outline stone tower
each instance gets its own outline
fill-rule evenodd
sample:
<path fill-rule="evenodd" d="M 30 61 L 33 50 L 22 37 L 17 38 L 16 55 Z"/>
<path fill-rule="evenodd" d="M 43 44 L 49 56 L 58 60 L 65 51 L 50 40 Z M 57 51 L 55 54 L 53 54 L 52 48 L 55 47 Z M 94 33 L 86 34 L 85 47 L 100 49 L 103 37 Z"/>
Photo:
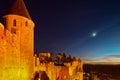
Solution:
<path fill-rule="evenodd" d="M 32 74 L 33 74 L 34 62 L 33 58 L 34 52 L 34 22 L 32 21 L 30 16 L 23 1 L 24 0 L 13 0 L 15 1 L 12 6 L 10 10 L 7 14 L 3 16 L 4 22 L 4 24 L 0 23 L 0 72 L 0 80 L 31 80 Z"/>

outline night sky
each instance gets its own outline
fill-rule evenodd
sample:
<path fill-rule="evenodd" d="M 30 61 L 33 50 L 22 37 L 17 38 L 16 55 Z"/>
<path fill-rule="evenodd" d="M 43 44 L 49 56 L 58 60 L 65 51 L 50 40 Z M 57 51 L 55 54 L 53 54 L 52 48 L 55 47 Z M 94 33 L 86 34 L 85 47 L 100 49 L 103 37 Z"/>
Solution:
<path fill-rule="evenodd" d="M 35 48 L 37 52 L 52 52 L 54 55 L 58 53 L 63 53 L 70 54 L 79 58 L 87 62 L 91 61 L 96 62 L 120 62 L 120 1 L 118 0 L 24 0 L 30 14 L 32 18 L 35 23 Z M 0 4 L 0 17 L 2 17 L 10 6 L 13 0 L 3 0 Z"/>

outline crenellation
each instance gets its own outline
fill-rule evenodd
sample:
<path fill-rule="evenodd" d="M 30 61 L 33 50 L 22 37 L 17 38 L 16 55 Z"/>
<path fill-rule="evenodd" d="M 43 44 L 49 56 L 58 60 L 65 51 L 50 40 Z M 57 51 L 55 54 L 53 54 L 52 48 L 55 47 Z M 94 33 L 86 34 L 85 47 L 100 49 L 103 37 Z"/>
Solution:
<path fill-rule="evenodd" d="M 59 60 L 53 59 L 53 58 L 50 52 L 45 52 L 43 53 L 39 53 L 39 54 L 38 58 L 36 55 L 35 59 L 36 57 L 36 61 L 35 72 L 40 71 L 45 71 L 49 78 L 49 80 L 55 80 L 59 79 L 62 80 L 71 78 L 73 76 L 77 76 L 76 79 L 81 80 L 83 80 L 83 72 L 82 67 L 83 65 L 81 60 L 74 57 L 70 59 L 64 54 L 64 57 L 63 54 L 59 53 L 57 56 L 57 59 Z"/>
<path fill-rule="evenodd" d="M 3 40 L 4 38 L 4 34 L 3 36 L 4 32 L 4 26 L 1 22 L 0 25 L 0 40 Z"/>
<path fill-rule="evenodd" d="M 0 24 L 0 31 L 2 34 L 4 30 L 4 26 L 1 22 Z"/>

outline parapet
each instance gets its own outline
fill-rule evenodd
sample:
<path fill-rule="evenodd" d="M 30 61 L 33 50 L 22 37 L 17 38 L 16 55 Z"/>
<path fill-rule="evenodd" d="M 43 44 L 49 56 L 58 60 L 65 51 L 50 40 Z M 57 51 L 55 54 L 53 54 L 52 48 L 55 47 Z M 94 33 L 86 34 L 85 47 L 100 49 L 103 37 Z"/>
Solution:
<path fill-rule="evenodd" d="M 1 22 L 0 24 L 0 38 L 3 37 L 4 27 L 4 26 Z"/>
<path fill-rule="evenodd" d="M 13 39 L 12 39 L 14 35 L 10 34 L 12 33 L 6 29 L 2 23 L 0 23 L 0 40 L 2 43 L 2 40 L 6 40 L 5 41 L 12 44 L 13 43 Z"/>

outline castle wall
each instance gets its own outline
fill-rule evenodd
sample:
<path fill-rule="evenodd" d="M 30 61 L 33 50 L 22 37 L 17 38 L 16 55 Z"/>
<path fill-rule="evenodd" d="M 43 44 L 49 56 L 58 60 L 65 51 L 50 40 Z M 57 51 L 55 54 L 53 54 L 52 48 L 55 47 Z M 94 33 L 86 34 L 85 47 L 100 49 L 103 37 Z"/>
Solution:
<path fill-rule="evenodd" d="M 1 22 L 0 24 L 0 40 L 3 36 L 4 28 L 4 26 Z"/>
<path fill-rule="evenodd" d="M 82 65 L 83 67 L 82 61 L 75 61 L 67 63 L 65 63 L 65 66 L 55 66 L 53 62 L 49 63 L 41 63 L 39 62 L 39 58 L 36 58 L 36 64 L 37 64 L 35 68 L 35 72 L 40 71 L 45 71 L 47 74 L 50 80 L 57 80 L 59 78 L 61 80 L 71 79 L 70 80 L 77 78 L 75 79 L 82 80 L 83 80 L 83 74 Z"/>
<path fill-rule="evenodd" d="M 16 35 L 12 35 L 8 30 L 4 29 L 3 36 L 1 34 L 0 37 L 2 36 L 2 40 L 1 38 L 0 43 L 1 41 L 0 46 L 0 53 L 1 61 L 0 59 L 1 63 L 0 65 L 3 67 L 0 68 L 1 74 L 0 72 L 1 76 L 0 74 L 0 80 L 7 80 L 9 78 L 9 80 L 14 80 L 14 77 L 17 76 L 18 78 L 19 76 L 19 56 L 20 52 L 17 48 L 19 47 L 15 44 L 18 44 L 16 40 L 17 36 Z M 14 76 L 12 75 L 16 75 Z M 7 76 L 8 78 L 6 78 Z"/>
<path fill-rule="evenodd" d="M 67 66 L 56 66 L 52 63 L 53 64 L 43 64 L 45 63 L 41 64 L 35 67 L 37 68 L 34 70 L 39 71 L 45 71 L 47 74 L 50 80 L 55 80 L 59 78 L 60 79 L 69 78 L 70 77 L 69 74 L 69 70 Z"/>
<path fill-rule="evenodd" d="M 3 17 L 6 19 L 6 24 L 5 28 L 6 26 L 5 30 L 4 27 L 1 23 L 0 26 L 0 56 L 1 60 L 0 61 L 1 65 L 0 63 L 0 72 L 1 70 L 0 76 L 0 80 L 31 80 L 32 74 L 33 76 L 34 64 L 33 57 L 34 51 L 33 52 L 34 48 L 34 42 L 33 44 L 34 40 L 33 41 L 34 37 L 34 31 L 33 33 L 34 29 L 34 23 L 30 20 L 24 17 L 16 15 L 8 15 Z M 15 19 L 16 21 L 16 26 L 13 26 L 13 22 L 11 22 Z M 16 32 L 14 33 L 13 34 L 11 28 L 15 28 Z M 25 23 L 27 20 L 27 25 L 25 25 Z"/>
<path fill-rule="evenodd" d="M 3 55 L 4 57 L 4 46 L 3 48 L 4 44 L 3 33 L 4 27 L 0 22 L 0 60 L 1 58 L 0 63 L 0 69 L 1 73 L 0 71 L 0 77 L 4 76 L 3 75 L 3 69 L 4 59 Z M 1 80 L 2 80 L 2 79 L 1 78 Z"/>

